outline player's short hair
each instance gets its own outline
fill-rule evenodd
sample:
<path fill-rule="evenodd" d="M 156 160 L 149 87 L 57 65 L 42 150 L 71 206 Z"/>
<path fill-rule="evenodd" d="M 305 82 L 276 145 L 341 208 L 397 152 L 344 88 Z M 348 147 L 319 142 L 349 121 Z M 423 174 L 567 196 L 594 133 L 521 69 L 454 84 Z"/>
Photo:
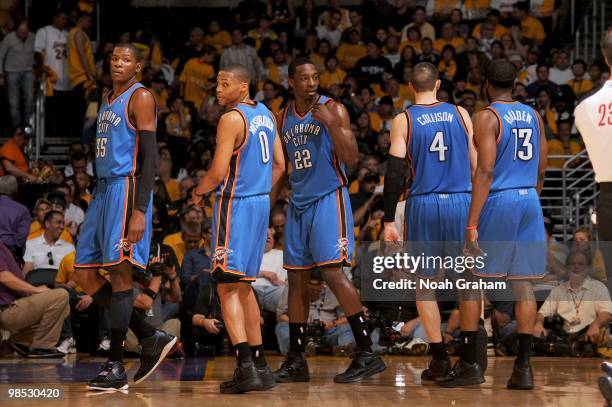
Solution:
<path fill-rule="evenodd" d="M 137 62 L 141 62 L 142 60 L 142 56 L 140 50 L 135 46 L 131 43 L 122 43 L 115 45 L 114 49 L 115 48 L 125 48 L 130 49 L 133 53 L 135 57 Z"/>
<path fill-rule="evenodd" d="M 45 223 L 52 220 L 55 215 L 59 215 L 63 217 L 64 217 L 64 214 L 62 212 L 55 210 L 50 210 L 50 211 L 46 213 L 44 218 L 43 223 Z"/>
<path fill-rule="evenodd" d="M 511 89 L 517 77 L 517 71 L 515 66 L 507 60 L 495 60 L 490 63 L 486 70 L 485 76 L 488 82 L 494 87 L 502 89 Z"/>
<path fill-rule="evenodd" d="M 288 74 L 290 78 L 293 78 L 296 72 L 298 67 L 300 66 L 309 64 L 314 65 L 312 61 L 309 58 L 305 57 L 298 57 L 291 61 L 289 65 L 288 70 Z"/>
<path fill-rule="evenodd" d="M 612 66 L 612 27 L 611 27 L 607 29 L 607 30 L 604 34 L 601 44 L 601 49 L 605 59 L 609 66 Z"/>
<path fill-rule="evenodd" d="M 201 223 L 193 221 L 189 221 L 181 224 L 181 232 L 188 235 L 195 236 L 200 236 L 202 233 L 202 228 Z"/>
<path fill-rule="evenodd" d="M 250 83 L 251 79 L 251 75 L 249 70 L 246 66 L 239 64 L 233 64 L 228 66 L 221 69 L 220 71 L 229 72 L 233 74 L 237 78 L 243 82 Z"/>
<path fill-rule="evenodd" d="M 421 92 L 430 91 L 434 90 L 436 82 L 439 78 L 439 74 L 437 68 L 432 64 L 428 62 L 422 62 L 415 65 L 412 72 L 411 82 L 416 92 Z"/>

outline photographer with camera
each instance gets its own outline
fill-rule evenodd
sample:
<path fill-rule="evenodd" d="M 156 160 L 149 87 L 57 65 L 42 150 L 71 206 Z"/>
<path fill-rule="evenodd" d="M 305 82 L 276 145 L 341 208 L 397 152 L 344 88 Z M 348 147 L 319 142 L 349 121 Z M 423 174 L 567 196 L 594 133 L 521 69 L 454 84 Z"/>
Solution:
<path fill-rule="evenodd" d="M 229 346 L 229 341 L 224 341 L 227 335 L 224 324 L 221 311 L 220 301 L 216 291 L 216 286 L 211 277 L 210 272 L 201 272 L 199 276 L 199 291 L 192 319 L 194 346 L 194 352 L 196 356 L 213 356 L 223 352 L 224 342 Z"/>
<path fill-rule="evenodd" d="M 566 266 L 568 273 L 568 281 L 562 283 L 551 290 L 550 294 L 538 312 L 533 335 L 541 340 L 537 347 L 542 348 L 542 343 L 547 344 L 544 349 L 550 349 L 555 353 L 555 343 L 563 343 L 570 344 L 574 342 L 591 343 L 596 347 L 600 342 L 601 332 L 612 319 L 612 304 L 607 287 L 601 282 L 593 279 L 589 276 L 591 265 L 591 256 L 589 251 L 583 249 L 578 246 L 568 256 Z M 553 319 L 560 316 L 562 323 L 562 327 L 558 327 L 552 333 L 545 329 L 545 318 Z"/>
<path fill-rule="evenodd" d="M 355 345 L 355 341 L 351 329 L 336 297 L 323 281 L 318 271 L 312 270 L 308 286 L 310 293 L 310 301 L 308 323 L 306 339 L 306 353 L 313 355 L 321 352 L 322 348 L 332 348 L 333 354 L 339 354 L 350 353 Z M 280 353 L 286 355 L 289 348 L 288 287 L 287 285 L 277 306 L 277 324 L 275 329 Z"/>

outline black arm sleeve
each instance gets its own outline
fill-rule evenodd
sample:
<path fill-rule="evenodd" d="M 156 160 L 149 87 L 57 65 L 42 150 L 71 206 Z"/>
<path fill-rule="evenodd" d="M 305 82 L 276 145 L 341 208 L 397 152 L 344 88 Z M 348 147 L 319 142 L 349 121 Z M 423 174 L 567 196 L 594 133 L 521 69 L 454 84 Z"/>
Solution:
<path fill-rule="evenodd" d="M 384 182 L 384 191 L 383 195 L 384 201 L 384 222 L 393 222 L 395 219 L 395 214 L 397 205 L 401 191 L 402 177 L 404 166 L 404 159 L 390 155 L 387 162 L 387 171 Z"/>
<path fill-rule="evenodd" d="M 147 130 L 143 130 L 139 132 L 139 143 L 138 147 L 140 154 L 140 174 L 136 180 L 136 193 L 135 208 L 143 213 L 147 210 L 154 184 L 158 166 L 159 159 L 158 154 L 156 135 L 154 131 Z"/>

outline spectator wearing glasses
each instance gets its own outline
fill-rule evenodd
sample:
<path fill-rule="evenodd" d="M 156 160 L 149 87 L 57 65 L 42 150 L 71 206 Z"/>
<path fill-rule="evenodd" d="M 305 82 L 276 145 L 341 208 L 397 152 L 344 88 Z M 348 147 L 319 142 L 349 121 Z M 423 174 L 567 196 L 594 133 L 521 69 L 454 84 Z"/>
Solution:
<path fill-rule="evenodd" d="M 44 231 L 41 236 L 27 241 L 26 245 L 26 249 L 24 257 L 25 263 L 23 270 L 24 274 L 36 269 L 53 269 L 57 270 L 63 258 L 69 253 L 75 250 L 74 246 L 64 240 L 60 239 L 64 226 L 64 216 L 62 212 L 51 210 L 44 216 Z"/>

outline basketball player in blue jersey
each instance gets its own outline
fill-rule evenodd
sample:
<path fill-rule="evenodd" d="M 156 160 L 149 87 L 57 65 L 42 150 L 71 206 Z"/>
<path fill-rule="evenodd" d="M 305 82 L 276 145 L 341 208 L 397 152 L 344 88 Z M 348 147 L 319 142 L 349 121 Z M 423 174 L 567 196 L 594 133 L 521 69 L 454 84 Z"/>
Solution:
<path fill-rule="evenodd" d="M 109 360 L 103 365 L 99 375 L 88 383 L 88 388 L 95 390 L 128 389 L 127 378 L 122 362 L 124 341 L 129 326 L 139 339 L 142 346 L 141 366 L 134 377 L 136 384 L 145 379 L 159 364 L 174 345 L 177 339 L 153 328 L 145 321 L 145 312 L 133 308 L 132 271 L 145 272 L 148 263 L 151 229 L 152 191 L 157 164 L 156 123 L 156 110 L 153 95 L 135 80 L 142 67 L 138 50 L 132 44 L 121 44 L 114 48 L 110 64 L 113 89 L 104 96 L 97 119 L 96 148 L 96 188 L 82 227 L 77 246 L 75 262 L 75 280 L 110 314 L 111 326 L 111 339 Z M 110 282 L 101 277 L 98 272 L 99 267 L 109 271 Z M 154 297 L 155 293 L 144 290 L 144 294 Z"/>
<path fill-rule="evenodd" d="M 216 149 L 211 167 L 194 190 L 192 196 L 195 204 L 200 203 L 204 195 L 217 187 L 217 197 L 214 210 L 212 247 L 213 275 L 218 284 L 217 289 L 220 299 L 223 318 L 232 343 L 236 350 L 237 366 L 233 379 L 220 385 L 220 392 L 226 394 L 268 389 L 277 385 L 265 361 L 260 324 L 260 313 L 258 304 L 250 283 L 255 280 L 259 272 L 264 251 L 269 217 L 271 188 L 284 173 L 284 157 L 274 115 L 261 103 L 252 101 L 249 96 L 249 84 L 251 79 L 247 68 L 239 64 L 221 69 L 218 75 L 216 93 L 219 104 L 229 110 L 222 115 L 218 124 Z"/>
<path fill-rule="evenodd" d="M 518 338 L 518 352 L 511 377 L 507 384 L 507 388 L 526 390 L 534 388 L 533 375 L 529 359 L 532 348 L 533 331 L 536 319 L 536 302 L 529 279 L 541 278 L 545 275 L 546 239 L 542 210 L 538 195 L 543 186 L 547 159 L 547 145 L 541 117 L 532 108 L 512 99 L 512 88 L 517 76 L 516 67 L 504 60 L 495 60 L 486 69 L 487 91 L 492 104 L 476 115 L 474 123 L 474 141 L 478 150 L 477 166 L 473 179 L 471 203 L 469 215 L 466 225 L 466 250 L 478 252 L 478 239 L 487 255 L 484 269 L 472 271 L 475 276 L 494 277 L 505 276 L 514 291 Z M 467 339 L 467 351 L 446 378 L 440 380 L 439 384 L 444 387 L 459 387 L 482 383 L 484 378 L 475 359 L 476 335 L 481 309 L 480 291 L 464 301 L 460 299 L 462 337 Z"/>
<path fill-rule="evenodd" d="M 414 66 L 410 83 L 415 93 L 416 103 L 393 119 L 391 131 L 391 143 L 384 189 L 384 241 L 399 241 L 400 237 L 394 223 L 396 208 L 404 175 L 404 162 L 408 160 L 412 182 L 405 210 L 404 240 L 413 243 L 412 251 L 419 252 L 423 249 L 431 256 L 458 256 L 461 252 L 461 245 L 465 237 L 464 229 L 469 209 L 472 171 L 476 164 L 476 154 L 472 141 L 472 125 L 468 112 L 461 107 L 438 101 L 436 95 L 440 85 L 438 71 L 434 65 L 424 62 Z M 434 292 L 417 289 L 417 309 L 427 334 L 433 358 L 421 376 L 422 382 L 430 382 L 440 377 L 445 377 L 452 368 L 441 334 L 440 313 Z M 438 278 L 441 271 L 437 269 L 419 271 L 420 279 Z M 423 244 L 417 242 L 433 242 Z M 424 246 L 420 249 L 414 246 Z"/>
<path fill-rule="evenodd" d="M 284 109 L 280 123 L 282 144 L 291 167 L 290 182 L 292 189 L 284 233 L 284 268 L 288 269 L 289 293 L 288 311 L 290 323 L 290 348 L 288 356 L 275 375 L 277 382 L 309 382 L 309 372 L 305 357 L 305 341 L 310 299 L 308 286 L 311 270 L 320 269 L 323 278 L 338 300 L 347 317 L 359 350 L 348 369 L 334 378 L 337 383 L 355 382 L 385 370 L 385 364 L 371 349 L 371 340 L 358 292 L 343 272 L 343 266 L 350 264 L 354 242 L 352 213 L 348 196 L 344 165 L 354 166 L 358 159 L 357 145 L 351 131 L 348 113 L 343 105 L 318 94 L 319 75 L 315 66 L 306 58 L 297 58 L 289 65 L 289 84 L 294 89 L 295 100 Z"/>

